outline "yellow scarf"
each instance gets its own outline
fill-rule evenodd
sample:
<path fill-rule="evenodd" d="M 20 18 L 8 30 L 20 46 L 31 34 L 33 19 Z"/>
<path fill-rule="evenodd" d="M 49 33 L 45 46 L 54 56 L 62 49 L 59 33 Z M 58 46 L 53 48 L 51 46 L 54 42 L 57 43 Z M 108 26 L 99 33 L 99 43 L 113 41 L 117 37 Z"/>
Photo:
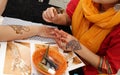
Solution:
<path fill-rule="evenodd" d="M 102 42 L 107 35 L 108 35 L 115 25 L 118 25 L 120 22 L 120 14 L 119 10 L 117 13 L 114 9 L 115 8 L 111 8 L 106 11 L 102 13 L 101 14 L 96 6 L 95 6 L 96 4 L 91 1 L 93 0 L 80 0 L 76 8 L 74 14 L 73 12 L 72 21 L 72 30 L 73 34 L 79 41 L 93 52 L 96 53 L 98 50 Z M 92 22 L 92 27 L 91 25 Z"/>

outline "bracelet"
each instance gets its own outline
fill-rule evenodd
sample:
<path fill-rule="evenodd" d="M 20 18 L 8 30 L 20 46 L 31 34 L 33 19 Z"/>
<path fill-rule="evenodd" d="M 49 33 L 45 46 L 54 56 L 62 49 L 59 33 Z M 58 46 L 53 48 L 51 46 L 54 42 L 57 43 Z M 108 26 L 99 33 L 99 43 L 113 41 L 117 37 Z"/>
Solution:
<path fill-rule="evenodd" d="M 102 73 L 102 69 L 103 59 L 104 58 L 100 57 L 100 62 L 98 67 L 98 71 L 101 73 Z"/>

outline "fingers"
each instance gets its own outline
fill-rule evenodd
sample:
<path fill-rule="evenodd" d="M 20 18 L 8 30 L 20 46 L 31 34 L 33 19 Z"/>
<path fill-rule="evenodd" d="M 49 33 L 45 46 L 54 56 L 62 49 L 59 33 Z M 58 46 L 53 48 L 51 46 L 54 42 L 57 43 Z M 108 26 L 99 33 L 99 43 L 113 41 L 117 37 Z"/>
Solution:
<path fill-rule="evenodd" d="M 67 48 L 67 42 L 65 41 L 60 40 L 62 39 L 58 39 L 56 38 L 55 40 L 59 47 L 65 51 L 68 52 L 73 50 L 71 48 Z"/>
<path fill-rule="evenodd" d="M 60 39 L 59 38 L 55 38 L 55 40 L 58 45 L 61 49 L 66 50 L 66 42 L 64 42 Z"/>
<path fill-rule="evenodd" d="M 54 29 L 54 31 L 56 34 L 61 36 L 62 37 L 67 38 L 68 33 L 67 33 L 62 30 Z"/>
<path fill-rule="evenodd" d="M 55 29 L 53 30 L 55 31 L 51 32 L 54 36 L 55 39 L 59 39 L 63 42 L 67 42 L 67 40 L 66 40 L 68 35 L 62 30 Z"/>
<path fill-rule="evenodd" d="M 42 16 L 44 20 L 48 22 L 52 22 L 52 21 L 57 14 L 57 12 L 55 8 L 53 7 L 49 8 L 47 8 L 46 11 L 43 12 Z"/>
<path fill-rule="evenodd" d="M 52 8 L 47 8 L 46 12 L 46 16 L 50 18 L 53 18 L 55 16 L 54 11 L 55 13 L 55 8 L 51 7 Z"/>
<path fill-rule="evenodd" d="M 55 29 L 54 32 L 55 37 L 54 38 L 56 42 L 61 49 L 66 50 L 66 46 L 67 42 L 65 37 L 62 36 L 61 31 L 64 32 L 61 30 Z"/>
<path fill-rule="evenodd" d="M 42 15 L 43 19 L 47 22 L 51 22 L 50 23 L 52 22 L 51 18 L 49 18 L 47 12 L 45 10 Z"/>

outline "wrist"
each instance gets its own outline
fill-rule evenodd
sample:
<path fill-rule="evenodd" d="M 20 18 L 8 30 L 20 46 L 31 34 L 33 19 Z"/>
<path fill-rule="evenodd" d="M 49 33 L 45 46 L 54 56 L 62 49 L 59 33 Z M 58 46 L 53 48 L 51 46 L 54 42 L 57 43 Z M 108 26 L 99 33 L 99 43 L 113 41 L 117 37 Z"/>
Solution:
<path fill-rule="evenodd" d="M 31 26 L 31 30 L 34 32 L 32 33 L 35 37 L 37 35 L 38 36 L 39 35 L 39 31 L 41 27 L 39 26 Z"/>

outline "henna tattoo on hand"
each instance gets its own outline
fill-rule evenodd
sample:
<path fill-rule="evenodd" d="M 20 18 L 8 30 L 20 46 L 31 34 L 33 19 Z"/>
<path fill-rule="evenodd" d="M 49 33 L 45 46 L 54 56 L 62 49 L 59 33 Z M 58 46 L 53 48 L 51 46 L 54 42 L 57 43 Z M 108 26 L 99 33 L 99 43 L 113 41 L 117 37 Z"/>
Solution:
<path fill-rule="evenodd" d="M 16 34 L 23 34 L 23 31 L 28 32 L 30 31 L 30 28 L 26 26 L 22 26 L 18 25 L 20 26 L 16 25 L 11 25 L 13 26 L 9 26 L 15 31 L 16 31 Z"/>
<path fill-rule="evenodd" d="M 79 41 L 73 40 L 72 40 L 68 42 L 66 46 L 66 50 L 80 50 L 81 48 L 80 43 L 79 45 Z"/>

